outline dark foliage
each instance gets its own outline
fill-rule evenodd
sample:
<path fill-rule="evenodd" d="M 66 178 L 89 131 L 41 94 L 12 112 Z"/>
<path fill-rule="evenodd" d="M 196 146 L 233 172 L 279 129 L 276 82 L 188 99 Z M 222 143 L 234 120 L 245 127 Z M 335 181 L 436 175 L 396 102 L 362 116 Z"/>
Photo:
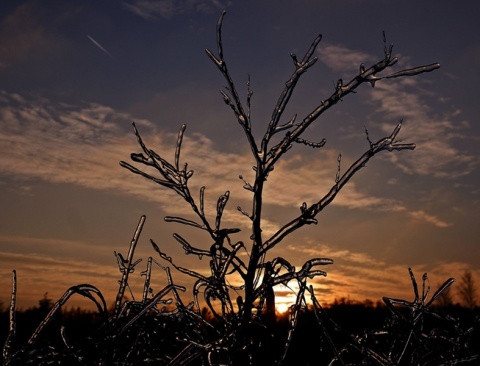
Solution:
<path fill-rule="evenodd" d="M 74 365 L 174 365 L 173 358 L 185 349 L 187 342 L 180 341 L 187 336 L 194 337 L 184 326 L 183 318 L 156 314 L 147 315 L 127 331 L 118 336 L 118 330 L 128 319 L 115 326 L 111 322 L 102 320 L 96 312 L 73 309 L 60 312 L 31 349 L 22 347 L 35 328 L 44 318 L 49 309 L 36 307 L 18 312 L 17 348 L 21 350 L 10 361 L 9 365 L 47 365 L 51 364 Z M 322 316 L 324 329 L 317 320 L 314 308 L 302 309 L 289 350 L 281 365 L 329 365 L 336 356 L 328 341 L 333 342 L 344 364 L 358 365 L 363 361 L 368 365 L 384 365 L 371 355 L 386 356 L 394 347 L 402 347 L 401 340 L 406 339 L 412 328 L 405 324 L 399 324 L 387 306 L 380 304 L 350 302 L 341 299 L 326 307 Z M 423 330 L 414 329 L 404 356 L 397 365 L 440 365 L 444 364 L 477 365 L 480 346 L 480 309 L 471 309 L 457 305 L 447 308 L 435 308 L 436 316 L 423 318 Z M 250 351 L 257 352 L 255 359 L 257 365 L 277 365 L 289 328 L 289 314 L 280 314 L 269 327 L 260 323 L 255 331 L 257 344 Z M 240 350 L 237 354 L 225 356 L 220 353 L 211 356 L 211 364 L 249 365 L 246 350 Z M 0 312 L 1 328 L 0 336 L 3 343 L 6 339 L 8 326 L 8 312 Z M 176 364 L 205 365 L 204 357 L 186 358 Z M 205 311 L 209 325 L 213 325 L 210 336 L 215 333 L 214 328 L 223 326 Z M 70 342 L 67 348 L 60 336 L 61 324 L 65 327 L 64 331 Z M 324 335 L 327 328 L 330 340 Z M 343 364 L 338 360 L 334 364 Z"/>

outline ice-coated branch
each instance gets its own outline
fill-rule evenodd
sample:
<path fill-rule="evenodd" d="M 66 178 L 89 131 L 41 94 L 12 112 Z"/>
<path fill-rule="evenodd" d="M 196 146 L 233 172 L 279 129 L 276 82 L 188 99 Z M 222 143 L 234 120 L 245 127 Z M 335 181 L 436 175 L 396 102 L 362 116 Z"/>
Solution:
<path fill-rule="evenodd" d="M 439 68 L 441 66 L 437 63 L 433 63 L 428 65 L 407 69 L 397 72 L 381 77 L 379 77 L 372 75 L 368 78 L 368 80 L 372 86 L 374 86 L 376 81 L 382 80 L 383 79 L 387 79 L 400 77 L 405 76 L 414 76 L 422 73 L 429 72 L 430 72 Z"/>
<path fill-rule="evenodd" d="M 287 81 L 274 109 L 269 125 L 262 141 L 262 151 L 266 157 L 269 141 L 274 134 L 291 127 L 294 125 L 295 117 L 285 125 L 278 126 L 278 124 L 298 82 L 301 76 L 311 67 L 316 63 L 317 57 L 312 57 L 316 49 L 322 38 L 319 34 L 312 43 L 301 61 L 298 62 L 296 55 L 292 53 L 291 55 L 295 68 L 295 70 L 288 81 Z"/>
<path fill-rule="evenodd" d="M 298 138 L 294 141 L 297 143 L 301 144 L 314 148 L 319 148 L 323 147 L 326 143 L 326 139 L 323 139 L 319 142 L 313 142 L 300 138 Z"/>
<path fill-rule="evenodd" d="M 439 297 L 446 291 L 449 289 L 452 284 L 456 281 L 455 278 L 450 278 L 444 282 L 434 294 L 430 300 L 426 305 L 426 307 L 428 307 Z"/>
<path fill-rule="evenodd" d="M 181 236 L 177 233 L 174 233 L 173 236 L 182 246 L 184 250 L 186 255 L 192 254 L 197 255 L 200 259 L 204 256 L 210 256 L 210 251 L 205 250 L 193 247 Z"/>
<path fill-rule="evenodd" d="M 142 171 L 128 163 L 120 160 L 120 166 L 129 170 L 134 173 L 142 176 L 168 188 L 172 189 L 186 200 L 189 201 L 190 196 L 187 185 L 187 181 L 193 174 L 193 170 L 187 171 L 187 163 L 182 170 L 179 167 L 179 161 L 182 141 L 186 125 L 183 125 L 180 130 L 178 135 L 174 160 L 174 165 L 171 164 L 154 151 L 146 147 L 134 122 L 132 124 L 139 144 L 146 156 L 141 153 L 131 153 L 131 159 L 135 162 L 140 163 L 155 168 L 164 179 L 160 179 Z"/>
<path fill-rule="evenodd" d="M 17 327 L 16 318 L 17 282 L 16 270 L 12 270 L 12 285 L 11 298 L 9 312 L 9 330 L 8 335 L 3 348 L 3 361 L 6 366 L 9 362 L 13 342 L 16 335 L 16 325 Z"/>
<path fill-rule="evenodd" d="M 163 186 L 171 189 L 181 196 L 185 201 L 189 203 L 193 211 L 200 218 L 201 224 L 191 220 L 179 217 L 169 216 L 165 217 L 166 222 L 174 222 L 192 226 L 207 231 L 214 240 L 216 240 L 219 227 L 225 206 L 228 201 L 229 191 L 219 197 L 217 207 L 217 214 L 215 222 L 215 229 L 213 229 L 205 215 L 204 209 L 205 187 L 200 187 L 199 208 L 191 194 L 188 185 L 188 181 L 193 175 L 193 170 L 187 170 L 187 163 L 180 169 L 180 162 L 181 148 L 186 125 L 182 125 L 177 138 L 176 147 L 173 165 L 154 151 L 148 148 L 143 141 L 137 128 L 133 122 L 134 132 L 143 153 L 132 153 L 131 158 L 133 161 L 156 169 L 162 178 L 156 177 L 139 169 L 124 161 L 120 161 L 120 166 Z"/>
<path fill-rule="evenodd" d="M 325 311 L 320 304 L 315 296 L 313 286 L 310 285 L 309 291 L 311 296 L 311 301 L 312 299 L 314 313 L 317 321 L 320 326 L 323 335 L 334 354 L 335 355 L 335 359 L 339 361 L 343 365 L 345 365 L 339 352 L 335 344 L 327 330 L 327 328 L 324 319 L 330 320 L 331 321 Z M 338 327 L 334 322 L 334 327 L 338 329 Z"/>
<path fill-rule="evenodd" d="M 401 338 L 396 338 L 398 344 L 397 351 L 388 355 L 394 364 L 400 364 L 403 358 L 406 354 L 407 348 L 411 347 L 410 340 L 414 337 L 416 337 L 415 333 L 420 332 L 423 336 L 424 328 L 424 314 L 428 314 L 438 319 L 446 319 L 449 317 L 439 313 L 434 309 L 429 308 L 434 300 L 438 298 L 441 294 L 449 288 L 456 279 L 450 278 L 436 291 L 431 300 L 427 302 L 430 291 L 429 279 L 427 273 L 424 273 L 422 277 L 422 290 L 420 294 L 416 279 L 411 268 L 408 268 L 409 274 L 412 284 L 414 296 L 413 301 L 409 301 L 395 298 L 383 297 L 384 302 L 390 311 L 394 321 L 407 330 Z M 394 336 L 399 337 L 396 333 Z"/>
<path fill-rule="evenodd" d="M 299 281 L 308 278 L 312 279 L 318 276 L 325 276 L 328 274 L 324 271 L 319 270 L 315 269 L 312 269 L 314 266 L 327 265 L 333 264 L 333 260 L 329 258 L 312 258 L 305 262 L 301 269 L 298 271 L 293 270 L 292 272 L 277 276 L 274 280 L 273 283 L 274 286 L 280 284 L 285 284 L 294 279 Z"/>
<path fill-rule="evenodd" d="M 81 295 L 93 301 L 97 308 L 104 317 L 107 313 L 107 308 L 105 300 L 102 294 L 98 288 L 89 284 L 82 284 L 70 287 L 62 296 L 52 307 L 47 315 L 42 321 L 36 329 L 28 341 L 27 343 L 30 347 L 35 343 L 41 333 L 61 308 L 68 300 L 72 295 L 76 293 Z M 99 299 L 99 300 L 93 295 L 94 293 Z"/>
<path fill-rule="evenodd" d="M 145 276 L 144 287 L 142 298 L 142 303 L 146 302 L 148 298 L 148 296 L 152 291 L 152 289 L 150 285 L 151 281 L 152 264 L 153 258 L 149 257 L 147 261 L 147 268 L 146 270 L 141 272 L 141 276 Z"/>
<path fill-rule="evenodd" d="M 120 336 L 124 331 L 134 323 L 141 317 L 151 309 L 165 297 L 168 293 L 174 289 L 184 292 L 186 291 L 186 287 L 175 285 L 169 284 L 163 288 L 163 289 L 153 296 L 153 298 L 149 300 L 148 304 L 145 306 L 120 329 L 115 336 L 116 337 Z"/>
<path fill-rule="evenodd" d="M 204 280 L 208 279 L 204 276 L 194 271 L 176 265 L 173 261 L 171 257 L 162 252 L 157 244 L 151 239 L 150 240 L 151 244 L 155 251 L 159 254 L 161 258 L 167 262 L 169 262 L 174 268 L 180 272 L 188 275 L 191 277 L 197 278 L 203 280 Z"/>
<path fill-rule="evenodd" d="M 217 203 L 217 213 L 215 221 L 215 230 L 217 233 L 220 229 L 221 220 L 222 218 L 224 209 L 229 199 L 230 193 L 229 191 L 226 191 L 223 195 L 219 196 Z"/>
<path fill-rule="evenodd" d="M 250 111 L 250 101 L 253 93 L 250 89 L 250 77 L 247 83 L 248 88 L 247 101 L 248 108 L 246 113 L 235 86 L 235 84 L 231 76 L 224 58 L 222 39 L 222 30 L 223 20 L 226 13 L 224 10 L 219 19 L 217 25 L 217 39 L 218 57 L 213 54 L 209 49 L 205 50 L 208 56 L 218 68 L 224 77 L 227 83 L 227 87 L 226 88 L 227 92 L 221 91 L 221 93 L 225 103 L 232 109 L 239 123 L 243 128 L 251 148 L 253 155 L 259 163 L 260 159 L 258 148 L 251 130 Z"/>
<path fill-rule="evenodd" d="M 191 226 L 204 230 L 206 230 L 206 227 L 195 222 L 194 221 L 179 217 L 169 216 L 167 216 L 163 219 L 167 222 L 174 222 L 186 225 Z"/>
<path fill-rule="evenodd" d="M 383 138 L 371 145 L 369 149 L 356 161 L 352 164 L 346 172 L 340 175 L 338 169 L 338 174 L 335 183 L 326 195 L 316 203 L 307 208 L 305 203 L 301 210 L 301 214 L 278 230 L 272 237 L 265 242 L 261 251 L 263 253 L 268 251 L 276 245 L 288 235 L 304 225 L 317 223 L 315 216 L 331 203 L 340 191 L 345 185 L 359 170 L 363 168 L 370 159 L 378 153 L 382 151 L 407 150 L 413 150 L 416 144 L 404 144 L 398 143 L 396 139 L 402 125 L 401 121 L 389 136 Z"/>
<path fill-rule="evenodd" d="M 393 45 L 387 47 L 385 43 L 384 58 L 367 69 L 361 63 L 359 74 L 345 84 L 340 78 L 337 84 L 334 92 L 328 99 L 321 101 L 319 105 L 298 124 L 296 125 L 295 129 L 287 131 L 282 141 L 267 152 L 268 159 L 265 166 L 266 171 L 275 164 L 284 153 L 290 149 L 292 145 L 315 120 L 326 111 L 347 95 L 354 92 L 362 84 L 366 82 L 370 83 L 373 87 L 378 80 L 408 76 L 413 76 L 438 69 L 441 65 L 437 63 L 406 69 L 383 76 L 376 76 L 381 72 L 397 63 L 398 59 L 392 56 Z"/>
<path fill-rule="evenodd" d="M 142 230 L 146 219 L 146 215 L 142 215 L 130 243 L 127 259 L 120 257 L 123 267 L 121 269 L 122 273 L 122 277 L 115 301 L 114 314 L 114 318 L 118 320 L 119 314 L 120 316 L 121 305 L 125 291 L 128 281 L 129 274 L 132 272 L 134 267 L 138 262 L 134 263 L 132 262 L 133 260 L 134 252 L 136 247 Z"/>

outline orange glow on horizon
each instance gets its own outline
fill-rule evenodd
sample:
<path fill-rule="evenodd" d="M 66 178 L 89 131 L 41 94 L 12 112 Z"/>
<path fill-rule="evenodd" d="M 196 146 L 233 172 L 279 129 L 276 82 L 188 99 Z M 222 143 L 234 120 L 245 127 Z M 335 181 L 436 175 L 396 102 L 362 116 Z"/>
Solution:
<path fill-rule="evenodd" d="M 277 304 L 276 305 L 276 309 L 278 313 L 282 314 L 287 312 L 290 306 L 290 304 L 283 303 L 279 303 Z"/>

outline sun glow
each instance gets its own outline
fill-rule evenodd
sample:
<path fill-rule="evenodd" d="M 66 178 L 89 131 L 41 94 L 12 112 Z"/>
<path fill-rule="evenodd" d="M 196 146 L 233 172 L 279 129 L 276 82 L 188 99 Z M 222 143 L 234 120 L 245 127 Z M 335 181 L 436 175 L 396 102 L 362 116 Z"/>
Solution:
<path fill-rule="evenodd" d="M 276 304 L 276 309 L 278 313 L 282 314 L 287 312 L 289 308 L 289 305 L 285 303 L 278 303 L 280 304 Z"/>

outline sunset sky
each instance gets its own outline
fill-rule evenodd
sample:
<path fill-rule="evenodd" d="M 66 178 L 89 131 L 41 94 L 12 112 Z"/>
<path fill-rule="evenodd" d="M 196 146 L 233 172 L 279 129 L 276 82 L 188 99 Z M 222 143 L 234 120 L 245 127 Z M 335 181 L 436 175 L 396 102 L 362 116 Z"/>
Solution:
<path fill-rule="evenodd" d="M 172 162 L 176 137 L 182 124 L 187 124 L 181 160 L 196 172 L 190 182 L 196 199 L 200 186 L 206 186 L 207 209 L 213 222 L 217 197 L 229 189 L 232 195 L 222 223 L 243 230 L 231 238 L 249 243 L 248 219 L 236 210 L 237 205 L 249 211 L 250 197 L 238 175 L 252 181 L 254 161 L 247 141 L 231 110 L 223 103 L 220 92 L 226 83 L 205 52 L 206 47 L 216 53 L 216 23 L 223 9 L 227 11 L 223 27 L 224 55 L 242 99 L 246 101 L 248 74 L 251 81 L 253 131 L 260 142 L 278 97 L 294 69 L 290 52 L 302 57 L 318 33 L 323 35 L 317 51 L 318 62 L 301 78 L 284 116 L 283 123 L 296 114 L 299 121 L 333 93 L 337 79 L 349 80 L 357 74 L 361 63 L 369 66 L 383 58 L 383 30 L 399 61 L 392 71 L 439 62 L 441 69 L 414 77 L 379 81 L 374 88 L 364 85 L 318 119 L 302 136 L 309 141 L 328 141 L 321 150 L 296 144 L 284 157 L 268 179 L 265 197 L 264 232 L 267 236 L 298 215 L 302 202 L 313 203 L 321 199 L 335 182 L 340 152 L 342 173 L 369 148 L 365 128 L 374 142 L 390 134 L 402 118 L 404 123 L 399 136 L 405 143 L 417 143 L 416 150 L 378 154 L 318 217 L 319 225 L 302 228 L 276 248 L 273 256 L 282 256 L 299 268 L 310 257 L 329 257 L 336 263 L 324 268 L 329 276 L 313 280 L 321 303 L 341 297 L 378 300 L 385 296 L 413 299 L 408 270 L 410 266 L 419 280 L 426 271 L 434 289 L 450 277 L 458 278 L 469 268 L 480 285 L 480 118 L 480 22 L 480 2 L 361 0 L 339 1 L 311 0 L 118 0 L 0 1 L 0 301 L 9 304 L 12 269 L 18 272 L 18 307 L 34 306 L 48 291 L 48 297 L 56 301 L 70 286 L 88 282 L 103 291 L 108 303 L 113 303 L 120 275 L 113 251 L 125 254 L 141 214 L 147 217 L 135 257 L 144 259 L 132 275 L 139 283 L 149 255 L 162 262 L 151 247 L 150 238 L 181 265 L 208 274 L 208 261 L 186 256 L 172 234 L 178 232 L 196 246 L 208 249 L 212 243 L 205 237 L 174 223 L 165 223 L 164 215 L 190 215 L 189 206 L 176 194 L 120 167 L 119 160 L 130 161 L 130 153 L 140 151 L 130 123 L 135 121 L 147 145 Z M 152 285 L 157 292 L 166 284 L 164 273 L 157 267 Z M 188 285 L 183 277 L 174 275 L 180 283 Z"/>

